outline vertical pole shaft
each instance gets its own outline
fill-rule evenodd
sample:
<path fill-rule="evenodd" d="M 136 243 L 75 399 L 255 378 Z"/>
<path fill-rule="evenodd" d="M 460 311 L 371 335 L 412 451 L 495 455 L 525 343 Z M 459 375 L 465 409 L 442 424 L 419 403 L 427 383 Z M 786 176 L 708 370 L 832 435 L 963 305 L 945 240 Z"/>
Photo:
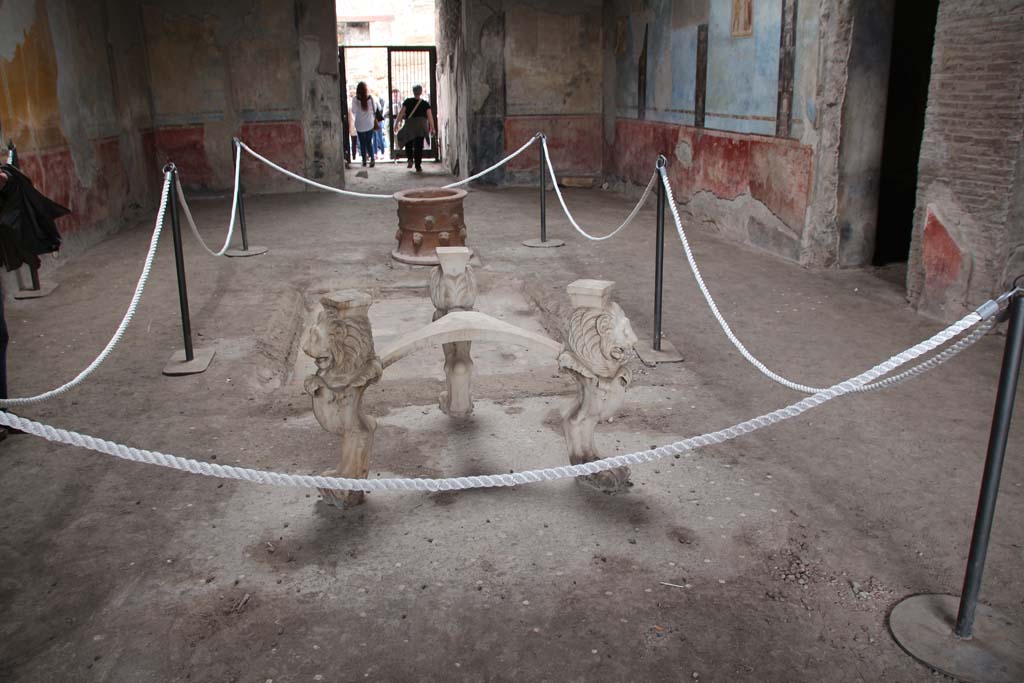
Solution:
<path fill-rule="evenodd" d="M 242 184 L 240 174 L 239 175 L 238 181 L 239 185 L 238 191 L 237 210 L 242 243 L 242 251 L 248 251 L 248 242 L 245 218 L 244 201 L 244 185 Z M 232 140 L 233 161 L 236 161 L 236 157 L 241 154 L 237 138 Z"/>
<path fill-rule="evenodd" d="M 661 351 L 662 325 L 662 302 L 664 251 L 665 212 L 666 204 L 666 194 L 662 182 L 660 171 L 657 186 L 656 223 L 656 248 L 655 281 L 654 324 L 652 347 L 655 351 Z"/>
<path fill-rule="evenodd" d="M 29 265 L 29 269 L 31 284 L 30 291 L 38 291 L 40 288 L 39 272 L 37 267 L 33 265 Z"/>
<path fill-rule="evenodd" d="M 997 498 L 1024 346 L 1024 296 L 1018 293 L 1013 296 L 1010 306 L 1010 317 L 987 453 L 966 571 L 954 634 L 961 639 L 971 639 L 974 620 Z"/>
<path fill-rule="evenodd" d="M 169 200 L 169 204 L 178 288 L 185 356 L 185 361 L 192 361 L 194 357 L 187 293 L 186 278 L 182 245 L 181 230 L 178 209 L 178 201 L 176 191 L 178 181 L 177 170 L 172 168 L 171 175 L 172 189 Z"/>
<path fill-rule="evenodd" d="M 540 141 L 541 142 L 539 156 L 540 161 L 539 170 L 540 211 L 540 239 L 542 243 L 547 242 L 546 233 L 546 175 L 547 175 L 545 146 L 544 143 L 544 136 L 542 135 Z"/>

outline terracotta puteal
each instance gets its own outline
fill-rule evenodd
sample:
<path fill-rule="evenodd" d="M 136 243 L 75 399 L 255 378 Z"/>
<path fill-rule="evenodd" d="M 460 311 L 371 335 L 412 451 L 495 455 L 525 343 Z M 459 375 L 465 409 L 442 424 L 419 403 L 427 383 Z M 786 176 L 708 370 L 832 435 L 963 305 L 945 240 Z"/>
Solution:
<path fill-rule="evenodd" d="M 392 252 L 392 258 L 401 262 L 416 265 L 439 265 L 439 260 L 435 251 L 437 247 L 465 247 L 467 230 L 464 220 L 463 201 L 467 194 L 466 190 L 439 188 L 418 188 L 398 192 L 393 195 L 398 203 L 399 228 L 396 234 L 397 246 Z"/>

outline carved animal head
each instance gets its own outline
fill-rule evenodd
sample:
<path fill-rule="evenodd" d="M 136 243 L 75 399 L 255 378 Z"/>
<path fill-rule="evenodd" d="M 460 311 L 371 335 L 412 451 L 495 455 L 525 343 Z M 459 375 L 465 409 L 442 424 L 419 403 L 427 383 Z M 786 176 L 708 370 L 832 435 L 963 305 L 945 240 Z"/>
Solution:
<path fill-rule="evenodd" d="M 337 309 L 325 304 L 317 317 L 316 323 L 308 330 L 302 346 L 303 352 L 315 360 L 317 368 L 316 377 L 320 378 L 331 388 L 358 386 L 374 381 L 380 375 L 380 365 L 375 353 L 370 323 L 366 314 L 343 317 Z"/>
<path fill-rule="evenodd" d="M 607 378 L 615 377 L 626 363 L 628 354 L 638 341 L 628 319 L 618 304 L 612 303 L 604 308 L 577 307 L 572 313 L 566 327 L 565 342 L 566 348 L 596 376 Z"/>

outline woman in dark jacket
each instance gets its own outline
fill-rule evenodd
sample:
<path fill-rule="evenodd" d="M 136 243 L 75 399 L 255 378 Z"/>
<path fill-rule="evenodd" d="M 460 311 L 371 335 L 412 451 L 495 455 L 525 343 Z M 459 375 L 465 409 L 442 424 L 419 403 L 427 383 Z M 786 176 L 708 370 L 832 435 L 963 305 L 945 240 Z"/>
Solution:
<path fill-rule="evenodd" d="M 422 99 L 422 86 L 416 84 L 413 88 L 414 97 L 405 100 L 396 121 L 396 127 L 406 121 L 401 137 L 405 146 L 409 169 L 415 165 L 416 172 L 422 172 L 421 164 L 425 137 L 433 135 L 435 131 L 434 117 L 430 102 Z"/>

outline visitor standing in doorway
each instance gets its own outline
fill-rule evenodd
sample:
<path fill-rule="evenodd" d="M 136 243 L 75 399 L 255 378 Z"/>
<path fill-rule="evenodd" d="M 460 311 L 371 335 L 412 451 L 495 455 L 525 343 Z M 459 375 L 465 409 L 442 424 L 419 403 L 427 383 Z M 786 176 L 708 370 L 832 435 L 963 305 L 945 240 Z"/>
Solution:
<path fill-rule="evenodd" d="M 374 104 L 376 108 L 375 116 L 376 122 L 376 126 L 374 130 L 374 155 L 380 154 L 383 160 L 386 148 L 383 129 L 386 124 L 385 109 L 385 103 L 383 97 L 379 97 L 374 92 Z"/>
<path fill-rule="evenodd" d="M 434 134 L 435 128 L 433 115 L 429 101 L 422 98 L 423 89 L 421 85 L 416 85 L 412 88 L 414 96 L 405 100 L 396 121 L 396 126 L 404 122 L 400 132 L 398 142 L 405 146 L 406 154 L 408 161 L 408 168 L 415 166 L 416 172 L 422 172 L 422 161 L 424 142 L 425 138 Z"/>
<path fill-rule="evenodd" d="M 376 123 L 376 108 L 372 99 L 369 94 L 367 84 L 361 81 L 357 84 L 356 93 L 350 104 L 350 118 L 352 126 L 357 134 L 362 166 L 367 166 L 368 157 L 371 168 L 375 165 L 375 157 L 373 153 L 373 136 Z"/>
<path fill-rule="evenodd" d="M 355 163 L 358 149 L 358 138 L 355 130 L 352 124 L 352 109 L 351 104 L 356 92 L 354 87 L 348 86 L 348 99 L 349 103 L 348 120 L 349 124 L 347 128 L 350 153 L 350 161 Z"/>

